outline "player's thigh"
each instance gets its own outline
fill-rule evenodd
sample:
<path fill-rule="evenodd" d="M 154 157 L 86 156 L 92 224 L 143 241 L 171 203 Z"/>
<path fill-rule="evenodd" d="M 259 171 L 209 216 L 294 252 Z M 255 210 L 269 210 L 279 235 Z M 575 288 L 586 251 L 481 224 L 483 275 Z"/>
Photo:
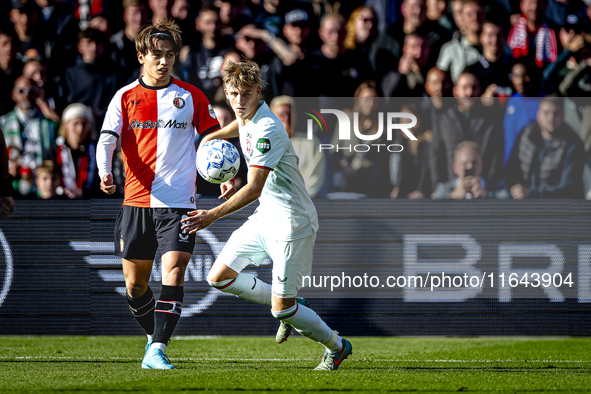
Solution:
<path fill-rule="evenodd" d="M 195 245 L 195 234 L 187 234 L 181 228 L 181 219 L 188 217 L 188 213 L 192 209 L 180 208 L 154 208 L 154 222 L 155 234 L 158 246 L 164 256 L 167 252 L 184 252 L 191 255 Z"/>
<path fill-rule="evenodd" d="M 133 298 L 141 296 L 146 291 L 150 277 L 152 268 L 153 260 L 136 260 L 122 259 L 122 267 L 125 278 L 127 293 Z"/>
<path fill-rule="evenodd" d="M 290 241 L 269 241 L 266 243 L 269 254 L 273 261 L 272 282 L 272 293 L 275 297 L 287 299 L 295 297 L 302 286 L 302 277 L 311 275 L 312 270 L 313 250 L 316 237 L 316 233 L 307 237 Z"/>
<path fill-rule="evenodd" d="M 256 228 L 251 221 L 248 221 L 231 235 L 228 241 L 220 254 L 217 258 L 208 275 L 208 280 L 216 282 L 234 278 L 245 268 L 251 264 L 258 265 L 267 259 L 268 255 L 263 246 L 259 235 Z"/>
<path fill-rule="evenodd" d="M 149 208 L 143 208 L 128 206 L 123 206 L 118 215 L 116 220 L 114 232 L 115 254 L 123 259 L 130 260 L 146 260 L 153 261 L 158 247 L 155 230 L 153 223 L 153 211 Z"/>

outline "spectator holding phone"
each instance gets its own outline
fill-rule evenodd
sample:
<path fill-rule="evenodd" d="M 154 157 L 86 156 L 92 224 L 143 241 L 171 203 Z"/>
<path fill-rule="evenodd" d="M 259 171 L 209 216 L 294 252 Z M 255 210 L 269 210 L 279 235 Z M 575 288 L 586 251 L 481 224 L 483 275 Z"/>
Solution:
<path fill-rule="evenodd" d="M 477 143 L 473 141 L 463 141 L 455 148 L 453 170 L 456 178 L 444 183 L 439 183 L 435 192 L 434 198 L 439 199 L 471 199 L 494 198 L 510 198 L 509 192 L 503 183 L 499 183 L 493 179 L 487 179 L 482 176 L 483 163 L 480 154 L 480 149 Z"/>

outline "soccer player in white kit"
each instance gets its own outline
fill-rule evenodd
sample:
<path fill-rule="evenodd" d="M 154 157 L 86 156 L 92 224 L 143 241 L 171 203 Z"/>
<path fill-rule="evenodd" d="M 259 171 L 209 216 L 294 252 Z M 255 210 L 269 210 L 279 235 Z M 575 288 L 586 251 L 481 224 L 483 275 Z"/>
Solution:
<path fill-rule="evenodd" d="M 210 225 L 218 219 L 241 209 L 258 199 L 260 204 L 254 214 L 238 229 L 233 233 L 208 274 L 208 281 L 212 287 L 252 302 L 271 305 L 273 317 L 282 320 L 277 342 L 281 342 L 289 335 L 292 327 L 302 334 L 324 345 L 326 349 L 322 362 L 314 370 L 336 370 L 352 352 L 352 344 L 329 328 L 315 312 L 296 300 L 297 291 L 302 287 L 302 276 L 311 275 L 313 250 L 318 224 L 316 210 L 306 191 L 291 142 L 281 122 L 270 110 L 267 104 L 259 99 L 263 84 L 261 71 L 256 63 L 247 60 L 237 63 L 229 62 L 224 71 L 225 93 L 237 117 L 238 122 L 207 135 L 202 141 L 239 137 L 245 160 L 249 167 L 247 184 L 221 205 L 210 210 L 197 210 L 189 213 L 189 217 L 182 220 L 184 229 L 191 234 Z M 273 260 L 272 285 L 268 284 L 241 272 L 246 266 L 263 262 L 268 256 Z"/>
<path fill-rule="evenodd" d="M 112 156 L 119 139 L 126 173 L 125 199 L 115 225 L 116 254 L 121 257 L 130 310 L 149 338 L 142 364 L 144 369 L 174 369 L 164 351 L 181 315 L 183 296 L 183 282 L 186 268 L 195 244 L 195 237 L 181 230 L 181 219 L 195 209 L 196 195 L 195 184 L 196 176 L 194 139 L 197 133 L 202 136 L 219 128 L 219 123 L 208 100 L 200 90 L 193 86 L 173 78 L 170 74 L 181 47 L 180 29 L 173 21 L 163 21 L 154 26 L 143 26 L 136 39 L 136 49 L 139 61 L 144 67 L 144 73 L 139 79 L 119 90 L 109 105 L 97 149 L 97 161 L 102 190 L 110 195 L 115 191 L 111 171 Z M 157 303 L 148 284 L 157 248 L 162 251 L 162 290 Z M 230 196 L 234 190 L 232 184 L 224 184 L 221 189 L 228 188 L 223 195 Z"/>

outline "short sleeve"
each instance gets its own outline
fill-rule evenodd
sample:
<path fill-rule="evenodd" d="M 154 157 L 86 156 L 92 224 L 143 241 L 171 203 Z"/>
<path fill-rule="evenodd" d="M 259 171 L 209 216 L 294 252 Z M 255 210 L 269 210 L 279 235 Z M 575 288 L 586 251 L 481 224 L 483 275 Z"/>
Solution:
<path fill-rule="evenodd" d="M 216 117 L 214 110 L 206 96 L 199 89 L 193 88 L 191 92 L 193 100 L 194 109 L 193 122 L 198 135 L 202 137 L 220 128 L 219 122 Z"/>
<path fill-rule="evenodd" d="M 253 134 L 252 147 L 252 155 L 250 159 L 250 166 L 265 168 L 272 170 L 276 167 L 280 160 L 284 156 L 286 149 L 285 144 L 281 138 L 274 121 L 270 117 L 257 125 L 258 130 Z"/>

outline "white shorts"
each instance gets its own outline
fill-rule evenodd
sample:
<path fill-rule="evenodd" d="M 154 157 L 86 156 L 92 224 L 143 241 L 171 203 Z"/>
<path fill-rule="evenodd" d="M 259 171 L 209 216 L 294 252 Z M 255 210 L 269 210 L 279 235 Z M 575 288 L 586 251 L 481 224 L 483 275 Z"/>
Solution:
<path fill-rule="evenodd" d="M 236 272 L 240 272 L 250 264 L 260 265 L 268 256 L 273 260 L 272 279 L 272 294 L 281 298 L 291 298 L 296 296 L 298 291 L 302 286 L 302 277 L 311 275 L 312 270 L 313 250 L 316 237 L 316 232 L 307 237 L 295 240 L 285 241 L 266 240 L 258 231 L 253 221 L 249 220 L 232 234 L 224 248 L 217 259 Z"/>

